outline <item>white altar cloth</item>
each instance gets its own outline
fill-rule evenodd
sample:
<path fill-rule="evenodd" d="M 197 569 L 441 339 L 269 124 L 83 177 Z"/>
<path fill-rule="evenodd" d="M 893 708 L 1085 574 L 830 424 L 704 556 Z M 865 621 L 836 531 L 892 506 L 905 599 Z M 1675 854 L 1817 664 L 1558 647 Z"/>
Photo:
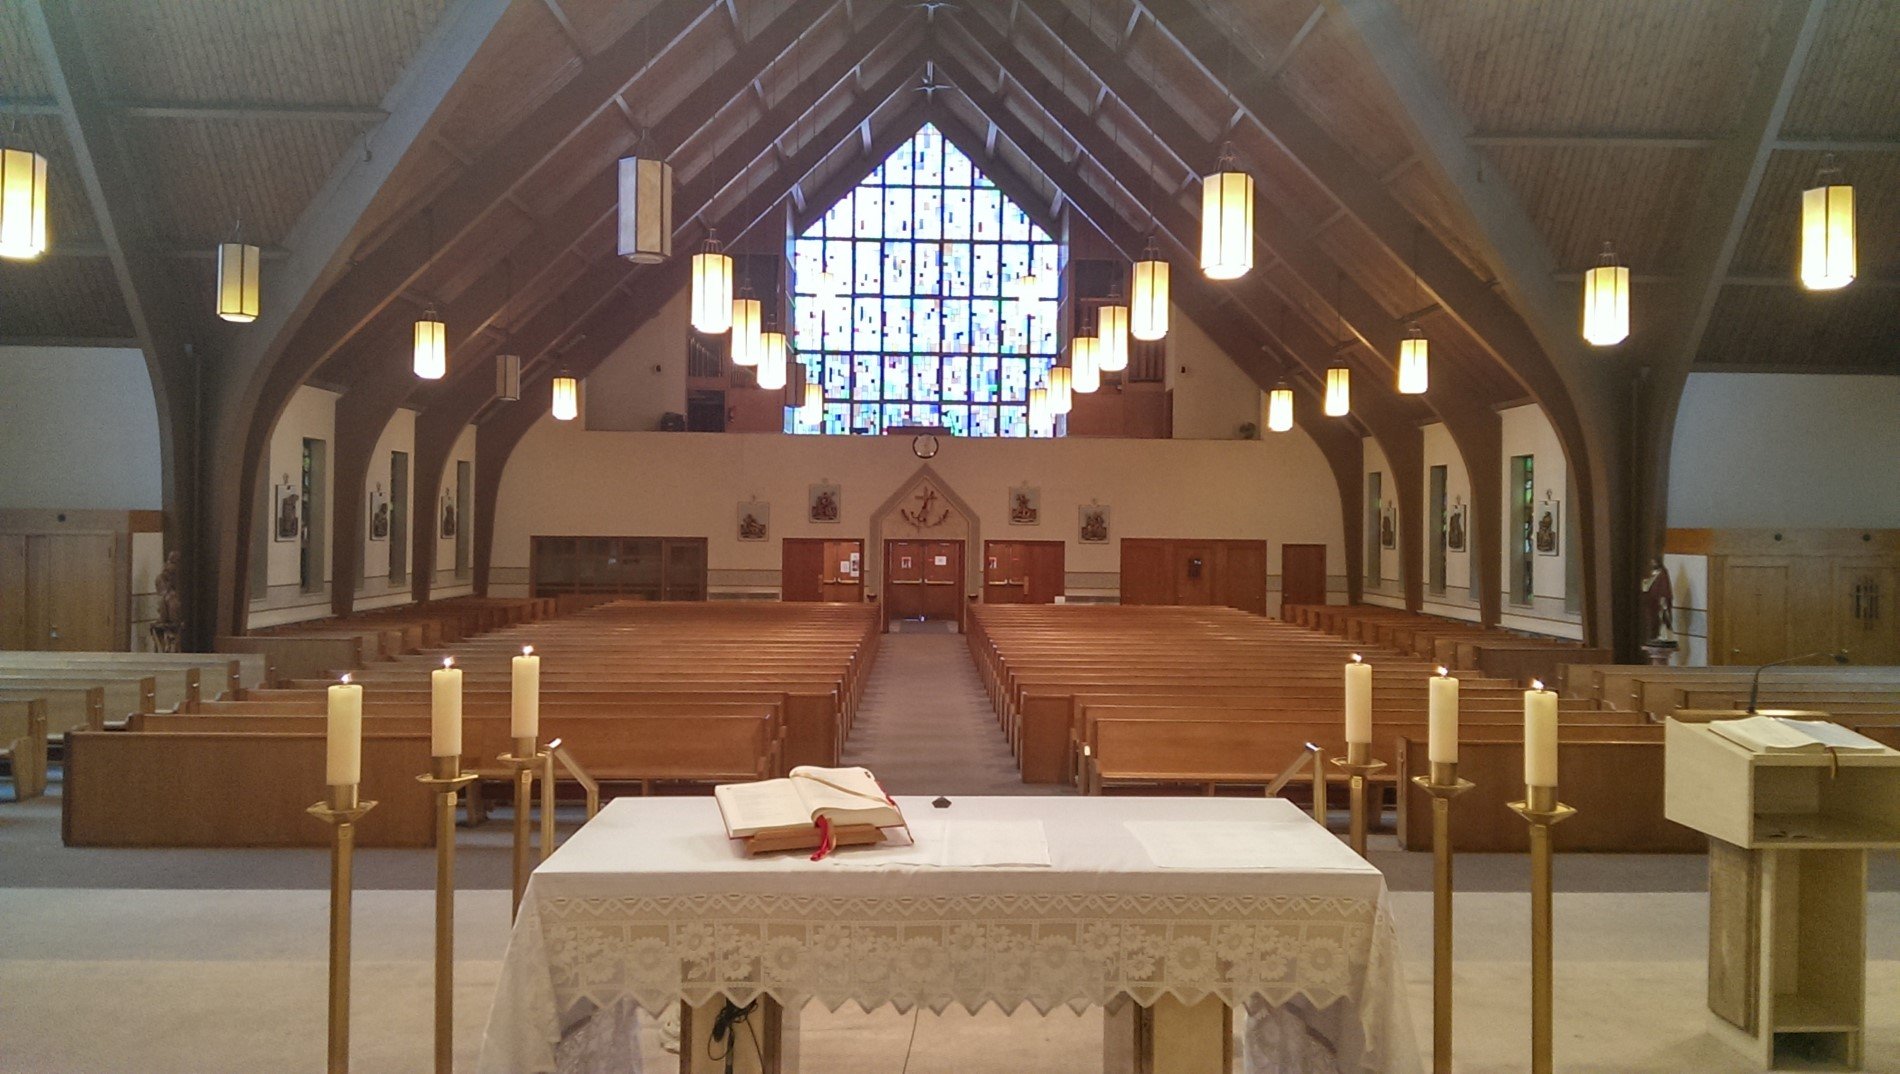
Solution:
<path fill-rule="evenodd" d="M 694 1004 L 722 994 L 741 1004 L 766 994 L 792 1009 L 813 998 L 827 1005 L 961 1007 L 1085 1008 L 1126 995 L 1145 1005 L 1168 993 L 1189 1004 L 1212 994 L 1249 1013 L 1249 1049 L 1278 1057 L 1254 1068 L 1415 1073 L 1419 1068 L 1383 876 L 1284 799 L 971 797 L 936 811 L 924 797 L 898 799 L 912 821 L 1041 821 L 1052 861 L 1045 867 L 925 867 L 877 863 L 884 848 L 847 848 L 838 862 L 813 863 L 798 853 L 748 859 L 723 833 L 712 798 L 619 798 L 568 840 L 531 878 L 510 940 L 481 1055 L 483 1074 L 627 1068 L 632 1008 L 657 1012 L 682 997 Z M 1152 838 L 1157 822 L 1184 837 L 1252 831 L 1273 850 L 1273 864 L 1258 868 L 1161 868 L 1151 859 L 1130 823 Z"/>

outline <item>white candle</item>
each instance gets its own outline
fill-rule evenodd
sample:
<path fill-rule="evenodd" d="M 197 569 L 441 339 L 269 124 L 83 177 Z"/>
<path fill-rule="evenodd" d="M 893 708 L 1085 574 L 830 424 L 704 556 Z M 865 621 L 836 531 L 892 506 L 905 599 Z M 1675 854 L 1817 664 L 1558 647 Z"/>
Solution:
<path fill-rule="evenodd" d="M 328 688 L 327 754 L 326 784 L 334 786 L 359 784 L 361 775 L 362 699 L 362 686 L 349 681 L 347 673 L 342 682 Z"/>
<path fill-rule="evenodd" d="M 431 713 L 431 756 L 441 757 L 460 756 L 462 749 L 462 718 L 463 672 L 453 666 L 453 657 L 444 658 L 443 667 L 431 673 L 432 708 Z"/>
<path fill-rule="evenodd" d="M 530 738 L 538 736 L 540 657 L 534 654 L 532 646 L 524 646 L 523 654 L 512 659 L 512 686 L 511 735 L 516 738 Z"/>
<path fill-rule="evenodd" d="M 1459 680 L 1449 675 L 1447 668 L 1439 667 L 1437 676 L 1429 679 L 1428 698 L 1428 719 L 1429 723 L 1428 759 L 1434 763 L 1454 763 L 1458 761 Z"/>
<path fill-rule="evenodd" d="M 1345 665 L 1345 736 L 1348 743 L 1371 743 L 1371 714 L 1372 666 L 1363 662 L 1359 654 L 1353 654 L 1352 661 Z"/>
<path fill-rule="evenodd" d="M 1525 729 L 1524 775 L 1527 786 L 1540 787 L 1555 787 L 1558 783 L 1558 697 L 1555 692 L 1544 689 L 1542 682 L 1533 680 L 1531 689 L 1524 693 Z"/>

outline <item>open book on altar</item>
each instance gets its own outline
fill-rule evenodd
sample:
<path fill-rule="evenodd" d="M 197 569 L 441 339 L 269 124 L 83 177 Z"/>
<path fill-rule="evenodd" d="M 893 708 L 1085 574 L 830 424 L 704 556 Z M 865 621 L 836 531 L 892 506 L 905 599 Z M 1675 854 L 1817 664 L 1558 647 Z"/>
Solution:
<path fill-rule="evenodd" d="M 1764 753 L 1818 753 L 1830 750 L 1858 753 L 1878 753 L 1887 751 L 1887 747 L 1872 739 L 1834 723 L 1823 721 L 1811 721 L 1761 715 L 1737 719 L 1711 721 L 1710 730 L 1753 752 Z"/>
<path fill-rule="evenodd" d="M 862 767 L 836 768 L 801 766 L 793 768 L 788 777 L 749 783 L 716 785 L 713 792 L 729 837 L 746 840 L 748 853 L 790 849 L 816 848 L 825 853 L 833 846 L 881 842 L 883 828 L 905 826 L 904 816 L 870 772 Z"/>

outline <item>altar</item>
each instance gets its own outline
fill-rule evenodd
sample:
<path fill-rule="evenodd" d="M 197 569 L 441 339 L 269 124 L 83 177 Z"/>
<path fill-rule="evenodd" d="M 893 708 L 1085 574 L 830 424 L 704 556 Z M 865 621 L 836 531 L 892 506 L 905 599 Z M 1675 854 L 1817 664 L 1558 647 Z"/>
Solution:
<path fill-rule="evenodd" d="M 637 1068 L 634 1009 L 657 1013 L 676 1000 L 692 1007 L 724 997 L 742 1005 L 763 997 L 792 1012 L 807 1002 L 932 1009 L 1103 1007 L 1110 1011 L 1108 1038 L 1132 1023 L 1137 1047 L 1175 1048 L 1180 1035 L 1156 1032 L 1152 1018 L 1215 1011 L 1219 1018 L 1177 1019 L 1225 1054 L 1230 1012 L 1245 1012 L 1250 1068 L 1410 1074 L 1420 1071 L 1383 876 L 1291 804 L 1280 799 L 973 797 L 937 810 L 926 797 L 897 799 L 917 835 L 916 846 L 849 848 L 820 863 L 796 853 L 749 859 L 725 836 L 712 798 L 616 799 L 534 872 L 515 923 L 479 1063 L 486 1074 Z M 970 845 L 972 833 L 1012 832 L 1008 864 L 981 864 L 982 853 L 947 861 L 938 848 Z M 1109 1039 L 1104 1060 L 1114 1067 L 1118 1041 Z"/>

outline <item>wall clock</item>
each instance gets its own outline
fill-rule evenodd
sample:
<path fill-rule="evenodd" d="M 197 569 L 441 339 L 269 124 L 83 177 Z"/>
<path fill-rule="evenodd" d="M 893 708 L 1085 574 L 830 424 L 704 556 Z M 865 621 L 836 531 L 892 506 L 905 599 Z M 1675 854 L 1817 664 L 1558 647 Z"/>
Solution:
<path fill-rule="evenodd" d="M 920 459 L 931 459 L 939 452 L 939 442 L 936 436 L 928 434 L 922 434 L 913 438 L 912 447 L 913 454 Z"/>

